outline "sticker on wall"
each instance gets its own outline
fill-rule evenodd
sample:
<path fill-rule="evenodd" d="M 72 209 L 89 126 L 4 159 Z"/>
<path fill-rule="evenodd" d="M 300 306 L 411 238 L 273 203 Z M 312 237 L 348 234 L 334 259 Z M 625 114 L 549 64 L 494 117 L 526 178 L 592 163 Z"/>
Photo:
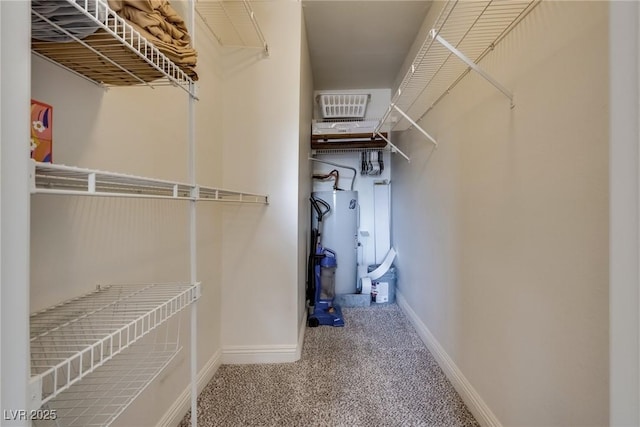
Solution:
<path fill-rule="evenodd" d="M 30 142 L 31 158 L 37 161 L 52 163 L 52 106 L 35 100 L 31 100 L 31 123 Z"/>

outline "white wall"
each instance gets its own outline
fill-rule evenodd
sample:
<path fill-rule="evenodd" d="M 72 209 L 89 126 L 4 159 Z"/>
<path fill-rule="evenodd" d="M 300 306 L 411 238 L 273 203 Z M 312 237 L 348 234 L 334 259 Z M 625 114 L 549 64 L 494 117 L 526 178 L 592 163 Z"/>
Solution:
<path fill-rule="evenodd" d="M 224 230 L 231 232 L 223 238 L 222 340 L 225 362 L 236 363 L 255 361 L 291 361 L 297 359 L 299 300 L 300 263 L 299 212 L 299 175 L 305 171 L 299 170 L 301 75 L 301 6 L 300 2 L 255 2 L 255 12 L 270 47 L 270 57 L 264 58 L 260 52 L 230 49 L 222 58 L 224 67 L 224 100 L 223 171 L 224 183 L 239 189 L 244 188 L 270 195 L 269 207 L 229 206 L 224 211 Z"/>
<path fill-rule="evenodd" d="M 310 213 L 309 198 L 311 187 L 312 166 L 309 160 L 311 132 L 310 124 L 313 116 L 313 103 L 312 99 L 313 89 L 313 79 L 304 17 L 301 17 L 301 71 L 300 112 L 299 129 L 300 133 L 298 166 L 299 170 L 298 179 L 298 214 L 298 314 L 300 319 L 298 337 L 303 336 L 306 325 L 306 302 L 307 260 L 310 234 L 309 217 Z"/>
<path fill-rule="evenodd" d="M 640 249 L 638 232 L 640 223 L 638 208 L 640 194 L 638 144 L 640 115 L 639 106 L 639 84 L 640 80 L 639 57 L 640 35 L 639 31 L 640 9 L 637 2 L 612 2 L 610 8 L 610 98 L 611 102 L 610 153 L 610 316 L 610 426 L 625 426 L 640 425 L 640 297 L 638 264 Z"/>
<path fill-rule="evenodd" d="M 478 396 L 471 409 L 488 409 L 481 421 L 486 424 L 495 421 L 506 426 L 528 426 L 607 425 L 609 413 L 608 330 L 608 220 L 608 4 L 604 2 L 542 2 L 480 65 L 515 93 L 515 109 L 509 109 L 509 100 L 476 74 L 468 75 L 420 124 L 440 141 L 438 150 L 412 130 L 399 135 L 400 148 L 412 157 L 410 164 L 399 157 L 392 158 L 394 243 L 398 251 L 398 288 L 420 327 L 429 331 Z"/>
<path fill-rule="evenodd" d="M 22 143 L 29 138 L 28 120 L 29 102 L 28 98 L 30 82 L 24 76 L 30 74 L 29 48 L 30 36 L 24 25 L 30 18 L 29 4 L 25 2 L 1 2 L 0 7 L 0 81 L 0 200 L 0 341 L 0 408 L 3 412 L 15 408 L 25 408 L 29 400 L 28 379 L 30 375 L 30 361 L 24 356 L 29 347 L 29 288 L 29 248 L 28 243 L 29 219 L 25 214 L 30 208 L 28 160 L 27 147 Z M 11 426 L 20 423 L 5 420 L 4 425 Z"/>

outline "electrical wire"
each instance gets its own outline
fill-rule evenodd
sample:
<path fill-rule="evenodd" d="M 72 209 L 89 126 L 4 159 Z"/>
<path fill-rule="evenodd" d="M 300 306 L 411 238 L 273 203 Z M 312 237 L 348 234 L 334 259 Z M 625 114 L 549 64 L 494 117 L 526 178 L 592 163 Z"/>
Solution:
<path fill-rule="evenodd" d="M 330 173 L 325 175 L 315 174 L 313 176 L 314 179 L 323 180 L 335 179 L 334 180 L 333 190 L 338 190 L 339 176 L 339 171 L 335 169 L 330 172 Z"/>

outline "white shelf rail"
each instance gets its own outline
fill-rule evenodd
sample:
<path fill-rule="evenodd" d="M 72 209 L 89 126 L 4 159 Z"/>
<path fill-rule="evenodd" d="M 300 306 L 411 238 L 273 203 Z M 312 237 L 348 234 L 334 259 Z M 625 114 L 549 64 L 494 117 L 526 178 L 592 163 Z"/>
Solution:
<path fill-rule="evenodd" d="M 53 35 L 49 37 L 50 41 L 32 40 L 32 49 L 35 53 L 80 75 L 98 84 L 107 86 L 141 84 L 149 86 L 170 85 L 178 86 L 195 97 L 195 88 L 192 78 L 181 68 L 164 54 L 123 18 L 110 8 L 105 0 L 64 0 L 56 2 L 58 7 L 65 6 L 75 8 L 78 15 L 75 20 L 78 24 L 68 21 L 64 24 L 52 20 L 42 12 L 52 6 L 50 2 L 32 3 L 32 29 L 42 32 L 48 26 Z M 110 83 L 116 80 L 120 83 Z"/>
<path fill-rule="evenodd" d="M 413 127 L 423 134 L 425 138 L 437 146 L 437 139 L 421 128 L 418 122 L 472 70 L 478 73 L 507 97 L 513 108 L 513 94 L 477 64 L 538 4 L 540 0 L 487 0 L 469 1 L 457 0 L 447 2 L 443 7 L 433 27 L 429 32 L 395 93 L 379 128 L 385 123 L 389 123 L 392 130 L 403 131 Z"/>
<path fill-rule="evenodd" d="M 192 186 L 187 184 L 116 173 L 34 161 L 31 176 L 31 192 L 35 194 L 39 193 L 69 195 L 117 196 L 122 197 L 157 198 L 164 198 L 188 200 L 192 198 Z"/>
<path fill-rule="evenodd" d="M 249 1 L 245 0 L 196 0 L 196 9 L 197 13 L 203 21 L 205 25 L 222 46 L 232 47 L 255 48 L 263 49 L 265 55 L 269 56 L 269 47 L 253 10 Z"/>
<path fill-rule="evenodd" d="M 31 315 L 31 337 L 30 341 L 31 355 L 31 409 L 37 409 L 71 387 L 141 339 L 170 318 L 200 298 L 200 283 L 192 284 L 150 284 L 101 286 L 95 291 Z"/>
<path fill-rule="evenodd" d="M 117 173 L 88 169 L 56 164 L 32 161 L 31 178 L 31 194 L 78 195 L 116 197 L 154 198 L 184 200 L 268 204 L 268 196 L 256 194 L 188 184 Z"/>
<path fill-rule="evenodd" d="M 204 201 L 232 202 L 239 203 L 246 203 L 269 204 L 268 196 L 250 193 L 232 191 L 210 187 L 199 187 L 198 189 L 199 193 L 198 200 Z"/>
<path fill-rule="evenodd" d="M 312 149 L 311 152 L 312 155 L 323 154 L 346 154 L 367 152 L 390 151 L 392 151 L 391 147 L 387 147 L 383 148 L 339 148 L 317 149 Z"/>

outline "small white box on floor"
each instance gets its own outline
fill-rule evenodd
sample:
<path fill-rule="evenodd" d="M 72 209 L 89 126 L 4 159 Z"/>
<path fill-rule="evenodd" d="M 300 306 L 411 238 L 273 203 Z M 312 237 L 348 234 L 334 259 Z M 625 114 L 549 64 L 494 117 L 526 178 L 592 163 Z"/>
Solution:
<path fill-rule="evenodd" d="M 372 294 L 372 301 L 376 303 L 385 303 L 389 302 L 389 282 L 375 282 L 373 286 L 371 296 Z"/>

